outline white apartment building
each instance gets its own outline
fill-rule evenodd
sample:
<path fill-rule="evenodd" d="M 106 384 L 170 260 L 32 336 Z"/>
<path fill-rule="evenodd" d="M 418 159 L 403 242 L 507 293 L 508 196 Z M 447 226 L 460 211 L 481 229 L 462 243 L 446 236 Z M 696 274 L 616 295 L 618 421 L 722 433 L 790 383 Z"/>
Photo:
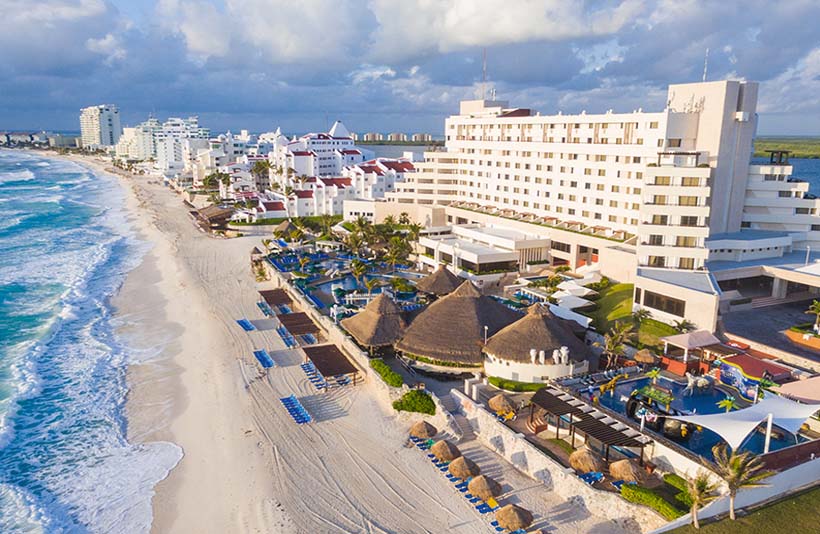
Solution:
<path fill-rule="evenodd" d="M 387 139 L 388 141 L 395 142 L 403 142 L 407 141 L 408 137 L 405 133 L 397 132 L 393 132 L 388 134 Z"/>
<path fill-rule="evenodd" d="M 205 177 L 222 167 L 230 165 L 240 160 L 247 154 L 250 137 L 245 130 L 241 136 L 233 136 L 230 131 L 225 134 L 221 134 L 215 138 L 208 140 L 207 148 L 198 148 L 191 159 L 190 170 L 192 174 L 194 187 L 201 187 Z M 188 146 L 192 146 L 189 141 Z"/>
<path fill-rule="evenodd" d="M 118 158 L 133 160 L 148 160 L 156 157 L 156 153 L 155 134 L 160 131 L 162 124 L 155 118 L 149 116 L 149 119 L 133 127 L 125 127 L 119 141 L 116 145 L 115 151 Z"/>
<path fill-rule="evenodd" d="M 549 239 L 549 261 L 576 267 L 597 263 L 602 273 L 616 280 L 635 283 L 635 307 L 648 307 L 657 318 L 670 321 L 686 318 L 701 327 L 714 329 L 725 289 L 737 284 L 736 279 L 750 275 L 786 279 L 783 270 L 797 270 L 794 252 L 820 242 L 819 201 L 806 194 L 809 185 L 789 178 L 792 169 L 782 154 L 775 154 L 768 165 L 750 165 L 755 128 L 758 83 L 731 81 L 670 85 L 665 109 L 653 112 L 542 115 L 529 109 L 511 108 L 505 101 L 462 101 L 459 114 L 445 119 L 445 150 L 425 153 L 425 161 L 416 163 L 416 171 L 384 196 L 390 201 L 374 204 L 374 219 L 381 219 L 381 213 L 407 212 L 421 222 L 444 218 L 448 224 L 502 227 Z M 772 282 L 772 297 L 820 286 L 820 267 L 813 281 L 806 272 L 789 276 L 788 283 Z M 743 271 L 730 268 L 734 262 L 752 259 L 756 265 Z M 763 264 L 778 263 L 776 276 Z"/>
<path fill-rule="evenodd" d="M 432 141 L 432 135 L 427 133 L 416 133 L 412 135 L 411 140 L 415 142 L 427 142 Z"/>
<path fill-rule="evenodd" d="M 394 190 L 397 183 L 404 181 L 407 174 L 415 172 L 413 162 L 405 158 L 396 159 L 390 158 L 377 158 L 357 164 L 345 166 L 341 172 L 341 176 L 351 179 L 352 184 L 356 192 L 356 199 L 373 200 L 384 198 L 385 194 Z"/>
<path fill-rule="evenodd" d="M 273 140 L 274 148 L 270 155 L 271 162 L 278 175 L 274 177 L 283 186 L 290 185 L 293 178 L 301 176 L 338 176 L 344 166 L 359 163 L 372 157 L 372 152 L 356 147 L 351 135 L 342 122 L 336 121 L 328 133 L 310 133 L 289 141 L 278 129 Z"/>
<path fill-rule="evenodd" d="M 186 119 L 178 118 L 169 118 L 162 125 L 161 129 L 155 133 L 155 141 L 157 157 L 155 168 L 165 176 L 171 176 L 184 170 L 187 162 L 192 162 L 199 150 L 207 148 L 209 136 L 209 129 L 200 127 L 197 116 L 193 116 Z"/>
<path fill-rule="evenodd" d="M 80 124 L 82 145 L 84 148 L 95 149 L 114 146 L 118 143 L 122 130 L 120 122 L 119 111 L 116 105 L 105 104 L 87 107 L 80 110 Z"/>

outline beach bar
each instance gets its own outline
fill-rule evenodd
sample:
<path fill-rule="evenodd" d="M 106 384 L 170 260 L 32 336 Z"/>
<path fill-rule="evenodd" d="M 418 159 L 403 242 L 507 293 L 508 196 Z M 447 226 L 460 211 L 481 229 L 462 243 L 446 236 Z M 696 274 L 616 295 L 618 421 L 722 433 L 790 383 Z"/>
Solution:
<path fill-rule="evenodd" d="M 356 385 L 359 374 L 359 370 L 336 345 L 320 345 L 318 346 L 311 346 L 303 348 L 307 359 L 311 361 L 322 376 L 327 377 L 334 377 L 345 376 L 352 380 L 353 385 Z"/>

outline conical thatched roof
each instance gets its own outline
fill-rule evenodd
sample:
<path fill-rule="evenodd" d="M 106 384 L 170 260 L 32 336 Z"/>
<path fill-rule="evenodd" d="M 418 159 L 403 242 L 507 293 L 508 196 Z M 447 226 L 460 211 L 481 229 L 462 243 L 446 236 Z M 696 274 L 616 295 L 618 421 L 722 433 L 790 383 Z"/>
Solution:
<path fill-rule="evenodd" d="M 504 395 L 500 393 L 488 400 L 488 405 L 493 411 L 500 412 L 510 412 L 515 410 L 515 408 L 511 401 Z"/>
<path fill-rule="evenodd" d="M 440 265 L 436 270 L 419 281 L 416 286 L 419 291 L 440 296 L 447 295 L 459 287 L 463 281 L 463 279 L 454 274 L 444 265 Z"/>
<path fill-rule="evenodd" d="M 501 527 L 510 531 L 514 531 L 520 529 L 524 529 L 531 525 L 533 521 L 533 516 L 531 512 L 514 504 L 510 504 L 498 510 L 495 514 L 496 519 Z"/>
<path fill-rule="evenodd" d="M 435 443 L 430 450 L 432 454 L 434 454 L 437 459 L 441 461 L 451 461 L 461 456 L 460 450 L 453 444 L 447 440 L 442 440 Z"/>
<path fill-rule="evenodd" d="M 595 472 L 599 472 L 603 470 L 604 466 L 603 461 L 588 448 L 587 447 L 583 447 L 570 454 L 569 458 L 569 462 L 573 469 L 582 473 Z"/>
<path fill-rule="evenodd" d="M 648 349 L 642 349 L 636 353 L 634 357 L 635 361 L 640 363 L 653 364 L 657 363 L 659 359 Z"/>
<path fill-rule="evenodd" d="M 424 439 L 428 439 L 433 437 L 439 432 L 434 426 L 429 423 L 425 421 L 419 421 L 413 425 L 410 430 L 410 435 L 419 438 Z"/>
<path fill-rule="evenodd" d="M 484 336 L 484 327 L 487 326 L 487 335 L 491 336 L 520 317 L 518 313 L 508 308 L 492 298 L 482 295 L 470 281 L 465 281 L 455 291 L 433 303 L 419 314 L 407 329 L 402 339 L 395 345 L 397 349 L 411 354 L 447 362 L 475 366 L 483 363 L 481 352 Z"/>
<path fill-rule="evenodd" d="M 491 478 L 485 475 L 478 475 L 469 482 L 468 487 L 469 492 L 485 501 L 491 498 L 499 496 L 501 493 L 502 489 L 500 484 Z"/>
<path fill-rule="evenodd" d="M 450 473 L 454 476 L 461 479 L 465 479 L 472 476 L 476 476 L 480 475 L 480 469 L 476 463 L 462 455 L 451 462 L 448 468 Z"/>
<path fill-rule="evenodd" d="M 624 459 L 613 462 L 609 465 L 610 474 L 613 478 L 623 480 L 627 482 L 642 482 L 647 478 L 647 474 L 645 470 L 641 468 L 637 461 L 630 459 Z"/>
<path fill-rule="evenodd" d="M 546 354 L 545 364 L 553 364 L 552 351 L 563 346 L 568 347 L 571 360 L 580 361 L 587 359 L 592 355 L 589 349 L 574 333 L 568 322 L 553 315 L 548 308 L 539 304 L 534 304 L 528 309 L 528 313 L 522 318 L 492 336 L 484 349 L 486 353 L 505 360 L 527 363 L 531 362 L 531 349 L 544 350 Z"/>
<path fill-rule="evenodd" d="M 401 310 L 387 294 L 381 293 L 367 305 L 365 309 L 354 315 L 341 321 L 341 325 L 362 345 L 370 347 L 377 347 L 390 345 L 400 338 L 404 331 L 406 324 L 401 315 Z"/>
<path fill-rule="evenodd" d="M 283 221 L 276 226 L 273 231 L 276 234 L 287 236 L 293 231 L 300 229 L 289 219 L 284 221 Z"/>

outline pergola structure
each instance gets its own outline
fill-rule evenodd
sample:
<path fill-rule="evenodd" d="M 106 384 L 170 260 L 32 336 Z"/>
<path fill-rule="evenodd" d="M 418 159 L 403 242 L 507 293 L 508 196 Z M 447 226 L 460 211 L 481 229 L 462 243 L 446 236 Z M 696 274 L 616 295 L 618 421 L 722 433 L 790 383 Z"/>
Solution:
<path fill-rule="evenodd" d="M 640 449 L 640 460 L 643 464 L 643 449 L 649 440 L 642 440 L 638 432 L 620 423 L 613 421 L 615 425 L 609 424 L 603 420 L 608 416 L 564 392 L 550 387 L 545 387 L 536 392 L 531 400 L 530 413 L 530 423 L 534 422 L 535 406 L 554 417 L 556 429 L 556 439 L 560 435 L 562 420 L 567 425 L 565 429 L 570 431 L 570 443 L 575 448 L 575 436 L 577 432 L 584 436 L 586 443 L 591 438 L 600 442 L 604 448 L 603 455 L 608 462 L 611 447 Z"/>

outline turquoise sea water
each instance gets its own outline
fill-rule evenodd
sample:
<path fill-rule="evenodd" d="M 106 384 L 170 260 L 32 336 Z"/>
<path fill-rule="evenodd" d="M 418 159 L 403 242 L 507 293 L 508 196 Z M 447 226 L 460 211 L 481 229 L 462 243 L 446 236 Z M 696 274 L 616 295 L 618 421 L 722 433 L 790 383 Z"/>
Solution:
<path fill-rule="evenodd" d="M 177 463 L 181 453 L 175 445 L 164 443 L 133 445 L 126 441 L 127 426 L 123 414 L 126 391 L 125 368 L 136 356 L 114 333 L 117 324 L 109 302 L 129 270 L 137 265 L 147 246 L 132 235 L 125 218 L 123 191 L 113 176 L 98 176 L 78 164 L 17 151 L 0 150 L 0 533 L 45 532 L 147 532 L 151 519 L 150 500 L 154 485 Z"/>

